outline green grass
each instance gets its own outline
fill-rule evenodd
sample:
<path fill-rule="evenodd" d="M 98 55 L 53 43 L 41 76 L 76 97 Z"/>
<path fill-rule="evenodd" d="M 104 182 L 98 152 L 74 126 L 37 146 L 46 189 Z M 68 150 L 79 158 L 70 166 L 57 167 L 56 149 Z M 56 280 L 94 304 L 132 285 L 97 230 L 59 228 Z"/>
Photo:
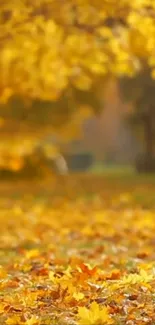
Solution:
<path fill-rule="evenodd" d="M 88 171 L 92 174 L 99 175 L 101 175 L 109 179 L 118 179 L 121 181 L 123 181 L 128 182 L 128 181 L 141 183 L 155 183 L 155 173 L 137 173 L 133 166 L 129 165 L 121 165 L 111 164 L 107 165 L 101 164 L 96 164 Z"/>
<path fill-rule="evenodd" d="M 117 176 L 117 175 L 119 176 L 123 175 L 127 176 L 127 175 L 131 176 L 131 175 L 135 174 L 135 171 L 133 167 L 131 166 L 125 165 L 107 164 L 95 164 L 90 168 L 90 172 L 97 174 L 105 174 Z"/>

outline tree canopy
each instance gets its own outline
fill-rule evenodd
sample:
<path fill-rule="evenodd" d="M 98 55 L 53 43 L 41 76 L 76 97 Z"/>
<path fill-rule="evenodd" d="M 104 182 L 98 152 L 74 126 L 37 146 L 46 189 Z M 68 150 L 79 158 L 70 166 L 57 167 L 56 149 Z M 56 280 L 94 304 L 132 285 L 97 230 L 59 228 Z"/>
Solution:
<path fill-rule="evenodd" d="M 136 0 L 132 2 L 128 0 L 54 0 L 0 0 L 1 11 L 0 16 L 0 49 L 1 53 L 0 60 L 0 99 L 5 102 L 10 96 L 15 95 L 21 96 L 25 98 L 47 100 L 57 100 L 65 89 L 72 86 L 85 90 L 89 89 L 98 76 L 133 74 L 135 70 L 139 69 L 142 60 L 149 61 L 149 64 L 155 66 L 155 3 L 151 0 Z"/>
<path fill-rule="evenodd" d="M 1 147 L 10 149 L 10 134 L 11 136 L 11 150 L 14 146 L 12 139 L 13 134 L 15 143 L 17 137 L 24 140 L 26 136 L 28 145 L 33 144 L 31 133 L 35 137 L 43 133 L 55 133 L 55 129 L 65 139 L 71 139 L 76 135 L 80 128 L 81 121 L 88 116 L 90 112 L 88 106 L 96 112 L 100 106 L 97 97 L 99 85 L 103 87 L 109 78 L 126 76 L 131 77 L 142 69 L 144 65 L 150 65 L 152 78 L 155 76 L 155 3 L 151 0 L 101 0 L 0 0 L 0 125 L 0 131 L 9 141 L 0 144 L 0 151 L 2 155 Z"/>

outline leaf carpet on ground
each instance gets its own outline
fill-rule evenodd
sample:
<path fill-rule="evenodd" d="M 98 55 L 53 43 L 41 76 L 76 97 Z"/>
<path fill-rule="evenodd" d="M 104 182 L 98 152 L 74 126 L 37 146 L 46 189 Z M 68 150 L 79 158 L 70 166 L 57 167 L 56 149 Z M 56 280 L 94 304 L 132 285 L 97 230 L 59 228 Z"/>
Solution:
<path fill-rule="evenodd" d="M 135 185 L 129 184 L 125 185 L 117 181 L 115 185 L 96 176 L 92 179 L 87 176 L 83 178 L 72 176 L 62 185 L 55 184 L 49 188 L 49 182 L 43 186 L 39 193 L 35 190 L 30 194 L 30 189 L 21 191 L 18 196 L 14 197 L 14 190 L 0 197 L 0 221 L 1 225 L 0 246 L 0 324 L 15 325 L 39 325 L 64 324 L 68 325 L 115 324 L 139 325 L 155 323 L 155 254 L 154 250 L 155 216 L 155 211 L 153 206 L 145 208 L 143 199 L 137 203 L 135 199 L 137 193 L 147 192 L 147 196 L 152 193 L 154 187 L 144 184 Z"/>

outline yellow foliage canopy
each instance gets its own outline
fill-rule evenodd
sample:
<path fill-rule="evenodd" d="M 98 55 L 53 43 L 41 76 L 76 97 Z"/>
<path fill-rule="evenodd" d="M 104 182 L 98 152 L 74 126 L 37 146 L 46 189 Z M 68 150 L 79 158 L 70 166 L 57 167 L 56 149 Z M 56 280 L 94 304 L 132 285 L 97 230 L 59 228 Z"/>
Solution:
<path fill-rule="evenodd" d="M 114 74 L 118 75 L 123 74 L 133 74 L 134 71 L 139 68 L 139 58 L 150 59 L 154 66 L 155 34 L 155 22 L 154 15 L 155 3 L 151 0 L 136 0 L 133 2 L 126 0 L 90 0 L 72 0 L 68 1 L 54 0 L 39 0 L 35 1 L 25 0 L 0 0 L 1 11 L 0 16 L 0 92 L 1 100 L 5 101 L 13 95 L 22 95 L 22 97 L 36 98 L 44 100 L 56 100 L 67 86 L 73 85 L 81 89 L 88 89 L 96 78 L 100 75 Z"/>

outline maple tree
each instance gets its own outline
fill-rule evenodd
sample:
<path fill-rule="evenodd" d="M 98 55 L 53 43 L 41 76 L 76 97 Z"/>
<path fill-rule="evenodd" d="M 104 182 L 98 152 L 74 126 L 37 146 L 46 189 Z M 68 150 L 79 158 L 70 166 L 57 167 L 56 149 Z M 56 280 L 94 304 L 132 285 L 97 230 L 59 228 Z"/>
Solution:
<path fill-rule="evenodd" d="M 151 0 L 136 0 L 132 3 L 126 0 L 117 1 L 113 0 L 73 0 L 69 2 L 65 0 L 41 0 L 37 1 L 1 0 L 0 29 L 0 100 L 5 111 L 8 100 L 12 102 L 14 114 L 14 124 L 6 119 L 5 125 L 14 130 L 19 129 L 29 135 L 25 124 L 18 121 L 19 117 L 28 115 L 31 120 L 28 127 L 29 133 L 34 121 L 35 105 L 39 106 L 38 100 L 42 102 L 42 114 L 37 116 L 44 125 L 49 112 L 47 108 L 51 105 L 52 122 L 55 118 L 55 123 L 64 125 L 60 131 L 63 137 L 72 138 L 76 128 L 72 120 L 83 120 L 83 114 L 80 109 L 79 105 L 71 105 L 76 90 L 87 92 L 97 85 L 101 76 L 103 88 L 108 77 L 127 75 L 131 76 L 142 68 L 145 61 L 150 65 L 152 77 L 154 77 L 155 65 L 154 53 L 155 45 L 154 35 L 155 29 L 154 11 L 155 5 Z M 13 101 L 20 98 L 25 104 L 24 109 L 22 104 L 16 109 Z M 66 93 L 67 99 L 71 104 L 69 110 L 64 107 Z M 37 123 L 37 132 L 41 132 Z M 0 124 L 4 126 L 3 117 Z M 48 128 L 47 124 L 46 133 Z"/>
<path fill-rule="evenodd" d="M 112 0 L 103 1 L 75 0 L 69 2 L 58 0 L 43 0 L 31 2 L 26 0 L 22 2 L 18 0 L 10 1 L 5 1 L 1 0 L 1 10 L 0 23 L 2 27 L 0 36 L 1 54 L 0 66 L 1 68 L 1 99 L 5 101 L 9 97 L 14 94 L 20 95 L 27 98 L 49 100 L 57 99 L 66 87 L 73 85 L 81 89 L 88 89 L 96 77 L 110 73 L 115 74 L 132 74 L 141 58 L 149 60 L 150 64 L 154 66 L 154 5 L 151 0 L 136 0 L 132 4 L 125 0 L 120 1 Z"/>

